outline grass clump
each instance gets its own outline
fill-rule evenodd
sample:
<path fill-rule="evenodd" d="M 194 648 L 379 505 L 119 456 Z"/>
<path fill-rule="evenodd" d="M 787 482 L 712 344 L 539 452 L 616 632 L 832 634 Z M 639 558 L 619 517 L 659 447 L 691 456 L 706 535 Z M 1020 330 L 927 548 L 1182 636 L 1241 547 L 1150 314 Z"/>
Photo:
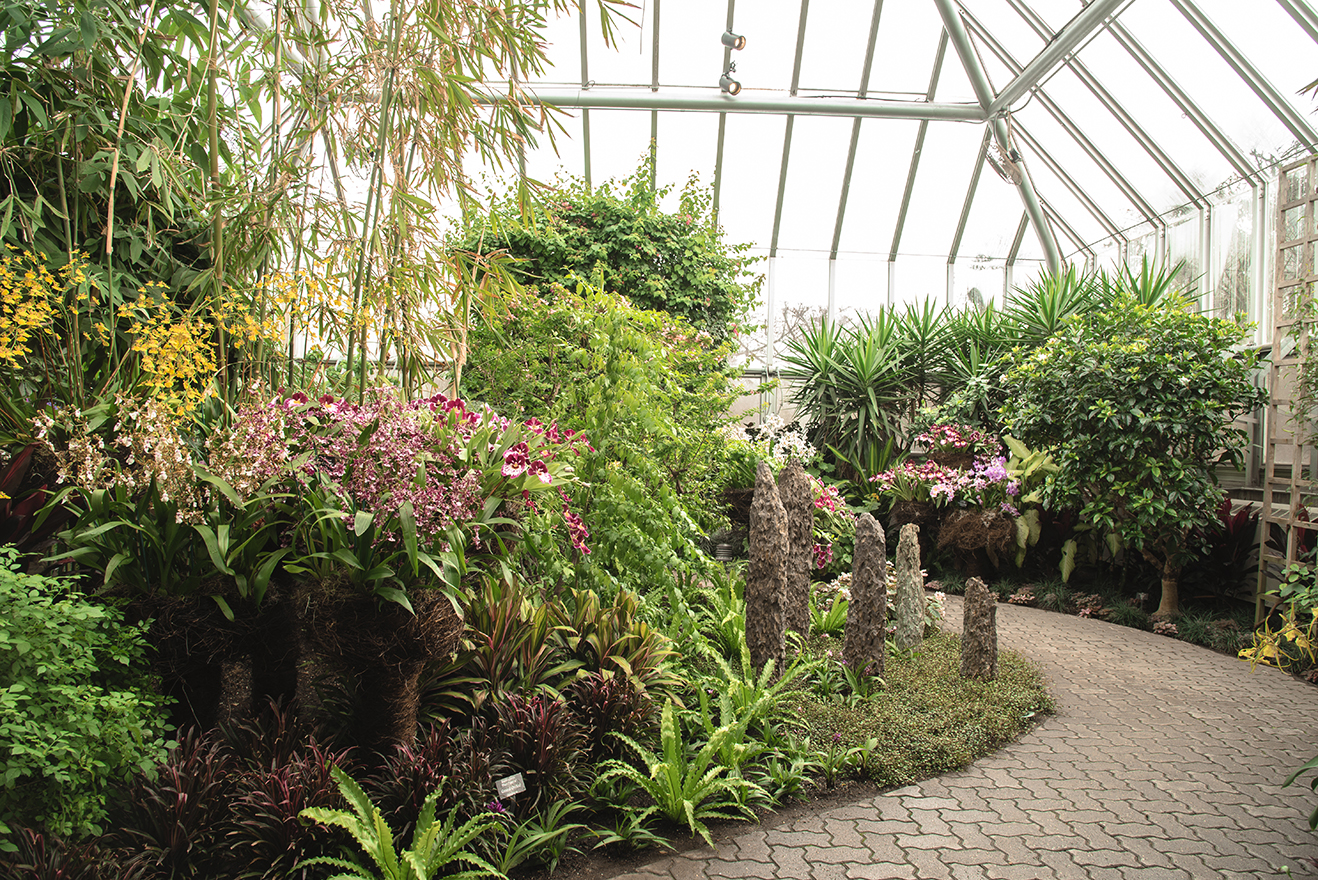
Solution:
<path fill-rule="evenodd" d="M 815 691 L 797 691 L 790 708 L 804 728 L 803 734 L 816 743 L 840 742 L 845 747 L 861 746 L 873 738 L 879 743 L 857 769 L 861 775 L 885 787 L 906 784 L 960 768 L 1022 734 L 1041 715 L 1054 709 L 1039 670 L 1015 653 L 1000 653 L 997 679 L 990 682 L 967 681 L 959 675 L 961 641 L 956 635 L 937 631 L 910 656 L 888 656 L 882 692 L 867 700 L 849 702 L 819 697 Z M 828 643 L 812 641 L 806 651 L 822 653 Z"/>

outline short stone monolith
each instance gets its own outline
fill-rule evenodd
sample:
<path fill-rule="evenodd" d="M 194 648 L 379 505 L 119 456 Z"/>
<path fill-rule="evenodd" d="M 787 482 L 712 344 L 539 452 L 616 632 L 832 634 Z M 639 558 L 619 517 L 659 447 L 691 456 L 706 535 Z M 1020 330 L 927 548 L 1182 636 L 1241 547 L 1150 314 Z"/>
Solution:
<path fill-rule="evenodd" d="M 843 661 L 854 670 L 867 670 L 870 674 L 883 676 L 886 653 L 887 598 L 887 568 L 885 536 L 882 528 L 869 513 L 864 513 L 857 522 L 851 583 L 843 650 Z"/>
<path fill-rule="evenodd" d="M 811 619 L 809 606 L 810 570 L 813 558 L 813 524 L 814 504 L 812 487 L 799 461 L 793 459 L 784 467 L 777 480 L 777 489 L 787 517 L 788 549 L 785 583 L 785 627 L 804 636 L 809 636 Z"/>
<path fill-rule="evenodd" d="M 901 528 L 896 559 L 896 590 L 894 600 L 895 631 L 894 642 L 898 650 L 910 650 L 920 645 L 923 639 L 924 621 L 924 602 L 923 577 L 920 570 L 919 527 L 908 523 Z"/>
<path fill-rule="evenodd" d="M 757 466 L 755 493 L 751 506 L 749 543 L 750 555 L 745 592 L 746 637 L 752 663 L 759 671 L 772 659 L 781 672 L 785 651 L 785 582 L 789 549 L 787 514 L 782 503 L 770 467 L 762 460 Z"/>
<path fill-rule="evenodd" d="M 986 681 L 995 679 L 997 669 L 996 597 L 979 577 L 967 579 L 964 600 L 961 670 L 962 677 Z"/>

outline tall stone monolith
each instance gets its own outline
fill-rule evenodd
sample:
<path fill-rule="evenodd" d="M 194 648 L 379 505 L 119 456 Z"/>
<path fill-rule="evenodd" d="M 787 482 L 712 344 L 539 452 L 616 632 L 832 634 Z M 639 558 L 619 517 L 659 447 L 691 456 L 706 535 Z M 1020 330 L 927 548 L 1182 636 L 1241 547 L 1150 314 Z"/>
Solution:
<path fill-rule="evenodd" d="M 978 576 L 967 579 L 964 600 L 961 671 L 962 677 L 982 680 L 993 680 L 997 675 L 996 597 Z"/>
<path fill-rule="evenodd" d="M 784 610 L 786 628 L 805 636 L 809 635 L 811 621 L 809 604 L 810 572 L 813 556 L 813 525 L 814 503 L 811 485 L 799 461 L 793 459 L 784 467 L 777 480 L 778 493 L 786 513 L 787 522 L 788 548 L 784 590 L 785 603 Z"/>
<path fill-rule="evenodd" d="M 885 536 L 881 527 L 868 512 L 859 518 L 856 529 L 852 575 L 843 650 L 843 661 L 854 670 L 869 670 L 872 675 L 883 675 L 886 651 L 887 597 L 887 568 Z"/>
<path fill-rule="evenodd" d="M 746 636 L 752 662 L 758 671 L 771 659 L 781 671 L 785 653 L 785 620 L 784 605 L 788 550 L 788 521 L 770 467 L 762 461 L 757 464 L 755 492 L 751 507 L 749 543 L 750 556 L 745 591 Z"/>
<path fill-rule="evenodd" d="M 914 524 L 906 524 L 901 528 L 896 559 L 896 590 L 894 600 L 895 624 L 894 643 L 899 650 L 910 650 L 920 645 L 923 639 L 924 621 L 924 601 L 923 578 L 920 570 L 919 527 Z"/>

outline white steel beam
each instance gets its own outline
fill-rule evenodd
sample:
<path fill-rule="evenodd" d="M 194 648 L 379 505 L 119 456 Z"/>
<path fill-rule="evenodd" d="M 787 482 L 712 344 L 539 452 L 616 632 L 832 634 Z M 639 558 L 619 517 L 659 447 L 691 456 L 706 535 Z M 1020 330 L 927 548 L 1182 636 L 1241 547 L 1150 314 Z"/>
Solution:
<path fill-rule="evenodd" d="M 1064 62 L 1068 54 L 1093 33 L 1105 26 L 1109 17 L 1115 18 L 1116 10 L 1129 0 L 1094 0 L 1060 31 L 1051 42 L 1008 83 L 988 107 L 989 115 L 995 115 L 1007 109 L 1020 97 L 1043 81 L 1056 67 Z"/>
<path fill-rule="evenodd" d="M 1298 111 L 1280 94 L 1243 53 L 1238 50 L 1192 0 L 1169 0 L 1246 83 L 1249 87 L 1295 136 L 1308 151 L 1318 150 L 1318 133 Z"/>
<path fill-rule="evenodd" d="M 1195 182 L 1188 177 L 1174 160 L 1160 147 L 1078 58 L 1073 58 L 1068 65 L 1071 70 L 1091 92 L 1121 122 L 1123 126 L 1148 154 L 1176 184 L 1192 203 L 1199 204 L 1205 198 Z M 1013 8 L 1046 43 L 1056 36 L 1045 20 L 1022 0 L 1006 0 Z"/>
<path fill-rule="evenodd" d="M 957 52 L 976 96 L 987 115 L 994 98 L 990 85 L 969 37 L 955 0 L 934 0 L 944 24 L 944 28 Z M 1062 265 L 1061 255 L 1028 174 L 1025 173 L 1018 188 L 1026 210 L 1030 214 L 1051 271 L 1060 273 Z M 1005 155 L 1011 150 L 1009 133 L 1005 121 L 993 116 L 990 120 L 998 145 Z"/>

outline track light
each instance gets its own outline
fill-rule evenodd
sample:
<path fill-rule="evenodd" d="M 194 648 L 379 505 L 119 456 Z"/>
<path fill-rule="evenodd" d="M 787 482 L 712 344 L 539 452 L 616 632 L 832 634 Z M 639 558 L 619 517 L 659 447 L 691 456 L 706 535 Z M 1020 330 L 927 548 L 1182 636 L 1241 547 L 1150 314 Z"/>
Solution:
<path fill-rule="evenodd" d="M 730 76 L 732 69 L 722 74 L 719 80 L 720 89 L 724 93 L 735 96 L 741 91 L 741 84 Z"/>
<path fill-rule="evenodd" d="M 724 46 L 730 49 L 740 50 L 744 48 L 746 44 L 746 37 L 734 34 L 729 31 L 725 31 L 721 37 L 721 41 Z"/>

